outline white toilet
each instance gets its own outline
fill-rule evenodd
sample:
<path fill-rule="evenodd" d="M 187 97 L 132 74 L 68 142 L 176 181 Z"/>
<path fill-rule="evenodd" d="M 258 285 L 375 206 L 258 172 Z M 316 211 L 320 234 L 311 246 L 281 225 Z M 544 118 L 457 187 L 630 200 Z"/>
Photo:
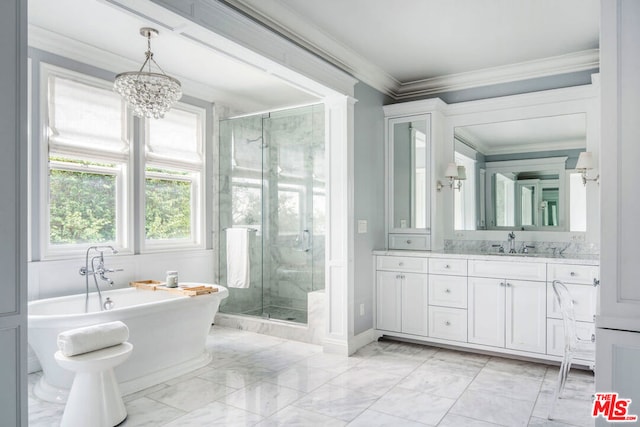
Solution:
<path fill-rule="evenodd" d="M 60 351 L 55 352 L 55 358 L 60 366 L 75 373 L 74 379 L 66 405 L 60 427 L 113 427 L 125 420 L 127 414 L 114 372 L 114 368 L 125 361 L 131 353 L 134 346 L 127 341 L 117 345 L 73 356 L 66 356 Z"/>

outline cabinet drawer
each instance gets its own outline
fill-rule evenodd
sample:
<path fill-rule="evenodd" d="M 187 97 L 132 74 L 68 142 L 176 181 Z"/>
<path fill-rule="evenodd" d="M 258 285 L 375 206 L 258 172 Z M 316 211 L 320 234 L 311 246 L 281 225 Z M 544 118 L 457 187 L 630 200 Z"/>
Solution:
<path fill-rule="evenodd" d="M 480 277 L 514 279 L 540 281 L 546 281 L 546 264 L 537 262 L 516 262 L 496 261 L 474 260 L 469 260 L 469 276 Z"/>
<path fill-rule="evenodd" d="M 377 270 L 386 270 L 404 272 L 427 273 L 428 269 L 428 262 L 427 258 L 408 257 L 390 256 L 377 256 Z"/>
<path fill-rule="evenodd" d="M 441 274 L 452 275 L 467 276 L 467 259 L 458 259 L 436 258 L 429 258 L 429 272 L 433 274 Z"/>
<path fill-rule="evenodd" d="M 574 303 L 574 310 L 576 321 L 593 322 L 596 311 L 598 288 L 591 285 L 587 285 L 565 284 L 570 293 Z M 547 296 L 547 317 L 561 319 L 562 317 L 558 303 L 553 290 L 552 283 L 548 283 Z"/>
<path fill-rule="evenodd" d="M 467 278 L 459 276 L 435 275 L 429 275 L 429 305 L 460 308 L 467 308 Z"/>
<path fill-rule="evenodd" d="M 435 307 L 429 306 L 429 335 L 430 337 L 467 342 L 467 311 L 462 309 L 439 307 Z"/>
<path fill-rule="evenodd" d="M 595 266 L 575 265 L 569 264 L 549 264 L 548 265 L 548 281 L 559 280 L 566 283 L 589 284 L 593 284 L 593 281 L 599 277 L 599 268 Z"/>
<path fill-rule="evenodd" d="M 426 235 L 408 234 L 389 234 L 389 249 L 398 249 L 421 250 L 431 250 L 430 240 L 430 236 Z"/>
<path fill-rule="evenodd" d="M 547 319 L 547 355 L 563 356 L 565 343 L 564 334 L 564 328 L 562 320 L 558 319 Z M 586 340 L 590 340 L 595 331 L 595 327 L 593 323 L 580 322 L 576 322 L 576 331 L 579 338 Z M 586 356 L 581 353 L 576 355 L 576 359 L 587 360 L 593 362 L 595 358 L 595 355 L 587 359 L 582 359 Z"/>

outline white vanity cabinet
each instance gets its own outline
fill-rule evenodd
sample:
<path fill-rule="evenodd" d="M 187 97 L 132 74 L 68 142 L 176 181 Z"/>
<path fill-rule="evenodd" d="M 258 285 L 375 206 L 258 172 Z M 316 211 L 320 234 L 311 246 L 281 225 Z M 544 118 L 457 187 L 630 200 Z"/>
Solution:
<path fill-rule="evenodd" d="M 465 348 L 558 361 L 562 357 L 564 344 L 562 320 L 551 286 L 553 280 L 561 280 L 568 286 L 574 300 L 579 335 L 588 339 L 593 332 L 593 318 L 596 312 L 598 289 L 592 283 L 599 278 L 599 267 L 590 261 L 531 258 L 523 260 L 514 256 L 465 255 L 459 254 L 448 256 L 444 254 L 426 252 L 380 251 L 376 256 L 376 329 L 379 334 Z M 574 362 L 589 366 L 594 361 L 578 359 Z"/>
<path fill-rule="evenodd" d="M 377 257 L 376 290 L 376 326 L 379 330 L 413 335 L 426 336 L 428 332 L 427 311 L 427 294 L 428 290 L 427 259 L 423 258 L 391 257 Z"/>

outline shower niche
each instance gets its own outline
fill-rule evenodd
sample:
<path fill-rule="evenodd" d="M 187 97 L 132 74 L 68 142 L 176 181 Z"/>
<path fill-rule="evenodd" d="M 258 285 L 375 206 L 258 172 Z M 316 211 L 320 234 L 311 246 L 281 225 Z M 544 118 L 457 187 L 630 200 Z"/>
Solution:
<path fill-rule="evenodd" d="M 309 293 L 324 288 L 325 204 L 325 168 L 324 107 L 320 104 L 263 114 L 220 121 L 219 162 L 219 268 L 220 284 L 227 286 L 227 229 L 232 228 L 248 228 L 249 276 L 248 286 L 243 288 L 228 287 L 230 294 L 220 309 L 222 313 L 247 315 L 307 324 L 307 299 Z"/>

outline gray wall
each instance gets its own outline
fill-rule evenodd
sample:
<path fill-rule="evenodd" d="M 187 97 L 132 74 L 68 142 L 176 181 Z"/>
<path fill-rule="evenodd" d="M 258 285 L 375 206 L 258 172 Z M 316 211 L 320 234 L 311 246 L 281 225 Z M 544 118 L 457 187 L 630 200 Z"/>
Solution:
<path fill-rule="evenodd" d="M 0 236 L 0 268 L 3 278 L 0 288 L 0 425 L 5 426 L 28 426 L 27 406 L 28 402 L 26 369 L 27 341 L 26 259 L 27 253 L 27 91 L 27 2 L 18 0 L 0 1 L 0 55 L 3 59 L 0 63 L 0 157 Z"/>
<path fill-rule="evenodd" d="M 385 248 L 384 189 L 384 117 L 382 105 L 390 100 L 383 94 L 363 83 L 358 83 L 355 87 L 355 97 L 358 101 L 354 108 L 354 164 L 354 210 L 355 218 L 354 259 L 355 275 L 354 298 L 354 331 L 356 335 L 374 327 L 373 315 L 375 282 L 372 250 Z M 357 233 L 357 220 L 365 220 L 369 223 L 367 233 Z M 364 303 L 364 315 L 360 314 L 360 305 Z"/>

